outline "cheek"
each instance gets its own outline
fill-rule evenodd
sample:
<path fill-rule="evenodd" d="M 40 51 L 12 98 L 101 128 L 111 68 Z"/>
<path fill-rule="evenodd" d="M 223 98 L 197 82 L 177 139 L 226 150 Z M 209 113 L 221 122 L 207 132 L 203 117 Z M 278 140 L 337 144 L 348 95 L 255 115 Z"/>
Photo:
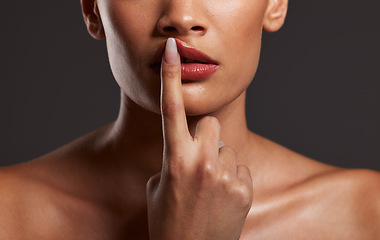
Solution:
<path fill-rule="evenodd" d="M 242 91 L 246 89 L 253 78 L 256 72 L 260 56 L 263 22 L 267 1 L 257 0 L 239 0 L 230 2 L 236 3 L 229 7 L 229 10 L 225 10 L 224 14 L 219 16 L 219 22 L 225 24 L 215 24 L 219 28 L 218 30 L 221 34 L 220 38 L 222 39 L 221 45 L 224 46 L 224 58 L 226 63 L 223 67 L 228 75 L 229 80 L 226 84 L 229 89 L 235 89 L 235 91 Z M 221 11 L 221 9 L 215 9 L 215 11 Z M 238 79 L 239 84 L 236 83 Z"/>
<path fill-rule="evenodd" d="M 261 43 L 263 24 L 263 18 L 265 11 L 264 1 L 250 0 L 251 1 L 242 0 L 243 4 L 237 6 L 234 10 L 229 12 L 229 16 L 225 16 L 230 22 L 227 29 L 228 32 L 224 32 L 225 40 L 226 43 L 232 51 L 231 57 L 235 63 L 242 64 L 242 67 L 246 66 L 251 68 L 255 66 L 258 62 L 261 47 Z M 236 69 L 242 69 L 238 67 Z"/>
<path fill-rule="evenodd" d="M 142 57 L 140 54 L 144 45 L 149 43 L 149 37 L 147 33 L 151 33 L 154 26 L 152 22 L 154 12 L 144 8 L 136 3 L 138 1 L 124 1 L 116 0 L 114 1 L 108 1 L 102 9 L 102 19 L 105 29 L 108 49 L 115 50 L 118 56 L 119 54 L 134 60 L 129 63 L 132 65 Z M 127 55 L 119 53 L 125 53 L 126 51 Z"/>
<path fill-rule="evenodd" d="M 148 58 L 153 54 L 146 52 L 146 46 L 150 46 L 150 34 L 155 25 L 152 21 L 155 13 L 148 9 L 144 8 L 137 4 L 138 1 L 122 1 L 117 0 L 113 1 L 106 1 L 103 6 L 100 6 L 102 19 L 106 34 L 107 49 L 110 63 L 113 74 L 122 91 L 137 103 L 147 109 L 156 111 L 158 107 L 160 81 L 147 74 L 146 66 L 150 59 Z M 141 79 L 145 79 L 143 82 Z"/>
<path fill-rule="evenodd" d="M 138 1 L 111 0 L 110 0 L 106 1 L 99 1 L 99 6 L 101 13 L 102 20 L 105 25 L 106 30 L 109 34 L 113 33 L 122 32 L 132 35 L 133 34 L 138 35 L 142 34 L 146 31 L 147 25 L 152 19 L 154 15 L 153 7 L 149 8 L 138 3 Z"/>

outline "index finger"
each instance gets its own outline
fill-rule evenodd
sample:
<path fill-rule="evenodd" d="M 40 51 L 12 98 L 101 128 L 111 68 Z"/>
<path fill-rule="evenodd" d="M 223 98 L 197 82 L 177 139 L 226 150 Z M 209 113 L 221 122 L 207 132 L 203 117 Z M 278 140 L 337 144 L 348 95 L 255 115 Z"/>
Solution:
<path fill-rule="evenodd" d="M 166 46 L 161 65 L 161 111 L 163 128 L 164 142 L 165 149 L 171 151 L 181 149 L 188 144 L 188 140 L 191 136 L 188 129 L 184 104 L 182 93 L 181 74 L 181 66 L 179 52 L 178 54 L 176 43 L 174 38 L 169 38 L 167 41 Z"/>

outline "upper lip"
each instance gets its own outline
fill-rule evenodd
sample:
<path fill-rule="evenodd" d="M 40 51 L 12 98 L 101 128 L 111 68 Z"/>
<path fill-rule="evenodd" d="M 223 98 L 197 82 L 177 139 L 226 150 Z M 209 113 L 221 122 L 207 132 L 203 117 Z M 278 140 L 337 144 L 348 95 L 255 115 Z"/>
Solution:
<path fill-rule="evenodd" d="M 177 48 L 181 58 L 181 60 L 186 59 L 201 63 L 218 65 L 218 62 L 214 60 L 210 57 L 204 53 L 191 46 L 188 45 L 181 41 L 177 39 L 175 39 L 177 46 Z M 153 58 L 150 64 L 151 67 L 155 67 L 160 65 L 161 63 L 162 56 L 165 49 L 166 42 L 164 42 L 158 49 L 153 57 Z"/>

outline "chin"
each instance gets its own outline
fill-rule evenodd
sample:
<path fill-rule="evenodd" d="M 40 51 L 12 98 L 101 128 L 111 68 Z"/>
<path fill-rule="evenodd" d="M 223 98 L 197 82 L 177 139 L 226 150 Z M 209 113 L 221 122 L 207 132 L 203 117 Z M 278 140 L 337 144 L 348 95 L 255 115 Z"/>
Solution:
<path fill-rule="evenodd" d="M 216 98 L 207 98 L 206 96 L 202 96 L 197 99 L 189 99 L 188 97 L 184 97 L 184 102 L 186 114 L 188 116 L 198 116 L 211 115 L 219 110 L 224 107 L 227 103 L 223 101 L 223 102 L 220 100 L 224 99 L 220 97 Z"/>

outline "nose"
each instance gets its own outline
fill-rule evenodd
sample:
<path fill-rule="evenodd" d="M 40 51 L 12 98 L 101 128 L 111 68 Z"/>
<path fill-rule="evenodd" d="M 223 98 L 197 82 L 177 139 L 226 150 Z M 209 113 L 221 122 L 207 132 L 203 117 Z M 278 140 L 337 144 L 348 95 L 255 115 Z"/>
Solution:
<path fill-rule="evenodd" d="M 196 35 L 201 36 L 205 34 L 208 28 L 206 15 L 204 13 L 206 12 L 203 5 L 203 1 L 189 0 L 166 0 L 163 9 L 162 14 L 157 24 L 158 31 L 165 36 L 169 36 Z"/>

